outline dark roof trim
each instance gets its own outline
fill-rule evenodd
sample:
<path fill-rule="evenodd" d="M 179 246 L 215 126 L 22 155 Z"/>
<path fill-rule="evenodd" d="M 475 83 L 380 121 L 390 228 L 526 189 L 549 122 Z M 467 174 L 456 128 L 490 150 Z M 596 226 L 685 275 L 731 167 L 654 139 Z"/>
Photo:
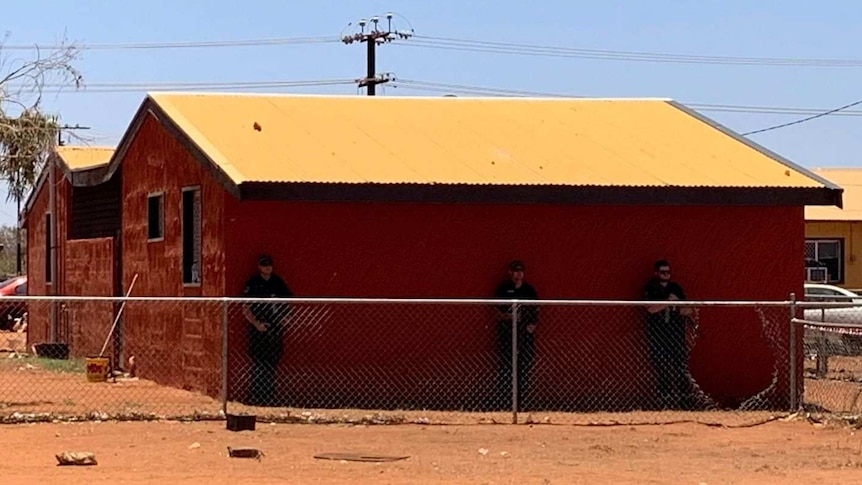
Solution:
<path fill-rule="evenodd" d="M 66 171 L 66 175 L 73 187 L 88 187 L 97 185 L 109 181 L 111 178 L 106 176 L 108 165 L 106 164 L 88 168 Z"/>
<path fill-rule="evenodd" d="M 833 183 L 810 170 L 798 165 L 763 146 L 715 121 L 682 104 L 675 101 L 668 101 L 668 103 L 689 115 L 705 123 L 737 141 L 769 157 L 785 166 L 810 178 L 824 185 L 826 188 L 843 192 L 843 189 Z M 843 208 L 843 198 L 839 195 L 837 207 Z M 833 205 L 831 204 L 822 204 L 825 205 Z"/>
<path fill-rule="evenodd" d="M 649 187 L 514 185 L 509 186 L 453 184 L 422 185 L 418 184 L 355 184 L 333 183 L 256 183 L 240 184 L 241 199 L 335 202 L 370 202 L 375 201 L 429 203 L 493 203 L 522 204 L 527 203 L 601 205 L 632 204 L 674 205 L 773 206 L 841 205 L 841 189 L 813 188 L 769 188 L 687 187 Z"/>
<path fill-rule="evenodd" d="M 24 223 L 39 193 L 46 182 L 48 175 L 48 170 L 53 166 L 59 168 L 74 187 L 93 186 L 107 181 L 106 172 L 109 167 L 108 163 L 82 169 L 71 170 L 68 166 L 56 152 L 52 152 L 49 156 L 47 162 L 36 181 L 28 196 L 21 214 L 18 215 L 20 223 Z"/>
<path fill-rule="evenodd" d="M 182 145 L 184 149 L 198 161 L 203 168 L 211 172 L 217 181 L 221 183 L 230 194 L 237 198 L 241 197 L 239 187 L 207 156 L 205 152 L 186 135 L 183 131 L 161 108 L 151 97 L 147 96 L 134 117 L 131 125 L 121 140 L 115 153 L 111 160 L 108 170 L 104 178 L 105 181 L 112 176 L 127 153 L 131 144 L 147 117 L 152 116 L 172 136 Z"/>

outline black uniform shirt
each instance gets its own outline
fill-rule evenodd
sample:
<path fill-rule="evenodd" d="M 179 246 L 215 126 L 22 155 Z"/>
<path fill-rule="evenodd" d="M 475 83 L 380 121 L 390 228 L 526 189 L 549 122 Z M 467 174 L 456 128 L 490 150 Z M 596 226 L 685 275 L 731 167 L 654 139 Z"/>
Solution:
<path fill-rule="evenodd" d="M 514 282 L 510 280 L 506 280 L 498 286 L 495 292 L 495 297 L 503 299 L 538 299 L 538 294 L 534 287 L 525 281 L 524 281 L 520 287 L 516 287 Z M 538 307 L 523 305 L 520 307 L 523 311 L 519 313 L 519 324 L 525 325 L 534 324 L 538 318 Z M 497 306 L 501 312 L 511 312 L 511 307 L 507 306 Z"/>
<path fill-rule="evenodd" d="M 293 295 L 282 278 L 272 273 L 268 280 L 263 278 L 260 274 L 257 274 L 249 279 L 244 290 L 244 295 L 250 298 L 288 298 Z M 251 311 L 258 321 L 268 323 L 277 323 L 287 312 L 287 304 L 272 304 L 256 302 L 249 305 Z"/>
<path fill-rule="evenodd" d="M 684 291 L 680 285 L 670 280 L 666 285 L 662 285 L 658 279 L 653 279 L 645 286 L 644 295 L 645 300 L 667 300 L 672 293 L 680 300 L 685 300 L 686 298 Z"/>
<path fill-rule="evenodd" d="M 673 281 L 669 281 L 666 285 L 662 285 L 659 279 L 653 278 L 646 286 L 644 290 L 644 299 L 648 301 L 667 301 L 671 294 L 675 295 L 679 300 L 685 300 L 686 296 L 681 286 Z M 647 321 L 652 324 L 660 324 L 666 321 L 667 315 L 663 312 L 651 313 L 647 316 Z M 679 308 L 671 309 L 669 316 L 675 321 L 680 321 Z"/>

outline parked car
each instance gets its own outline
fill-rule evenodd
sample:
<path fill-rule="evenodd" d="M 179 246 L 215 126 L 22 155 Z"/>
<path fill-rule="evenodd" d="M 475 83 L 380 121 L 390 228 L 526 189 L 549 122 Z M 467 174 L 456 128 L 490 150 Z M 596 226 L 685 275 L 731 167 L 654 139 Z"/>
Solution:
<path fill-rule="evenodd" d="M 862 296 L 852 291 L 832 285 L 808 283 L 804 285 L 805 301 L 812 302 L 827 302 L 834 305 L 822 308 L 810 307 L 803 309 L 803 318 L 809 321 L 839 324 L 862 324 Z M 839 345 L 844 346 L 844 352 L 837 352 L 835 348 L 829 351 L 834 354 L 849 352 L 855 355 L 862 352 L 862 328 L 856 328 L 846 327 L 830 333 L 826 337 L 826 343 L 831 347 Z M 835 302 L 843 302 L 849 304 L 845 306 L 834 306 Z"/>
<path fill-rule="evenodd" d="M 25 296 L 27 293 L 27 276 L 16 276 L 8 279 L 0 283 L 0 329 L 5 331 L 12 330 L 17 320 L 23 317 L 27 310 L 26 303 L 19 301 L 3 301 L 3 297 L 20 296 Z"/>

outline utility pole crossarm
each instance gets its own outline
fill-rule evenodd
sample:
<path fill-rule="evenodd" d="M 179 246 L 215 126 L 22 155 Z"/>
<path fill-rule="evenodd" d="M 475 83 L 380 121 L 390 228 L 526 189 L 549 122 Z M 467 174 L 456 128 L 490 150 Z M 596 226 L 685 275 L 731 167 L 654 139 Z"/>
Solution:
<path fill-rule="evenodd" d="M 73 130 L 88 130 L 91 128 L 87 126 L 80 126 L 79 124 L 71 125 L 65 124 L 57 127 L 57 145 L 61 146 L 65 145 L 62 139 L 62 134 L 64 130 L 72 131 Z"/>
<path fill-rule="evenodd" d="M 369 31 L 364 30 L 369 23 L 364 19 L 359 20 L 360 31 L 353 34 L 342 36 L 342 43 L 351 44 L 355 42 L 366 43 L 367 68 L 365 77 L 356 80 L 359 87 L 365 87 L 368 96 L 376 96 L 376 86 L 390 81 L 392 77 L 387 74 L 377 75 L 376 70 L 376 46 L 398 39 L 404 40 L 410 38 L 413 34 L 412 29 L 399 31 L 392 29 L 393 14 L 388 12 L 385 16 L 387 23 L 387 30 L 379 30 L 380 17 L 374 15 L 370 20 L 373 26 Z"/>

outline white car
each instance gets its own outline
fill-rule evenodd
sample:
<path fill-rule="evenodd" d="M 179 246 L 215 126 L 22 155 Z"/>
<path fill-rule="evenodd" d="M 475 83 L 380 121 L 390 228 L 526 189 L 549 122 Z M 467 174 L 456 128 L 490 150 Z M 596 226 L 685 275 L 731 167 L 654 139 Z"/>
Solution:
<path fill-rule="evenodd" d="M 838 324 L 862 324 L 862 296 L 849 290 L 828 284 L 805 284 L 805 302 L 830 302 L 844 302 L 849 305 L 845 307 L 814 308 L 808 307 L 803 309 L 803 318 L 808 321 Z M 844 351 L 840 353 L 836 347 L 829 350 L 829 354 L 843 354 L 848 352 L 852 355 L 858 355 L 862 350 L 862 328 L 844 327 L 828 331 L 824 342 L 831 347 L 840 345 L 844 347 Z M 805 333 L 806 344 L 814 345 L 814 341 L 809 341 L 818 334 Z"/>
<path fill-rule="evenodd" d="M 804 290 L 806 300 L 817 301 L 847 301 L 855 303 L 862 303 L 862 296 L 849 290 L 833 285 L 825 284 L 805 283 Z"/>
<path fill-rule="evenodd" d="M 832 323 L 862 323 L 862 296 L 843 288 L 826 284 L 804 284 L 805 302 L 826 302 L 830 303 L 837 302 L 849 303 L 847 307 L 807 308 L 803 310 L 804 320 L 821 321 Z"/>

